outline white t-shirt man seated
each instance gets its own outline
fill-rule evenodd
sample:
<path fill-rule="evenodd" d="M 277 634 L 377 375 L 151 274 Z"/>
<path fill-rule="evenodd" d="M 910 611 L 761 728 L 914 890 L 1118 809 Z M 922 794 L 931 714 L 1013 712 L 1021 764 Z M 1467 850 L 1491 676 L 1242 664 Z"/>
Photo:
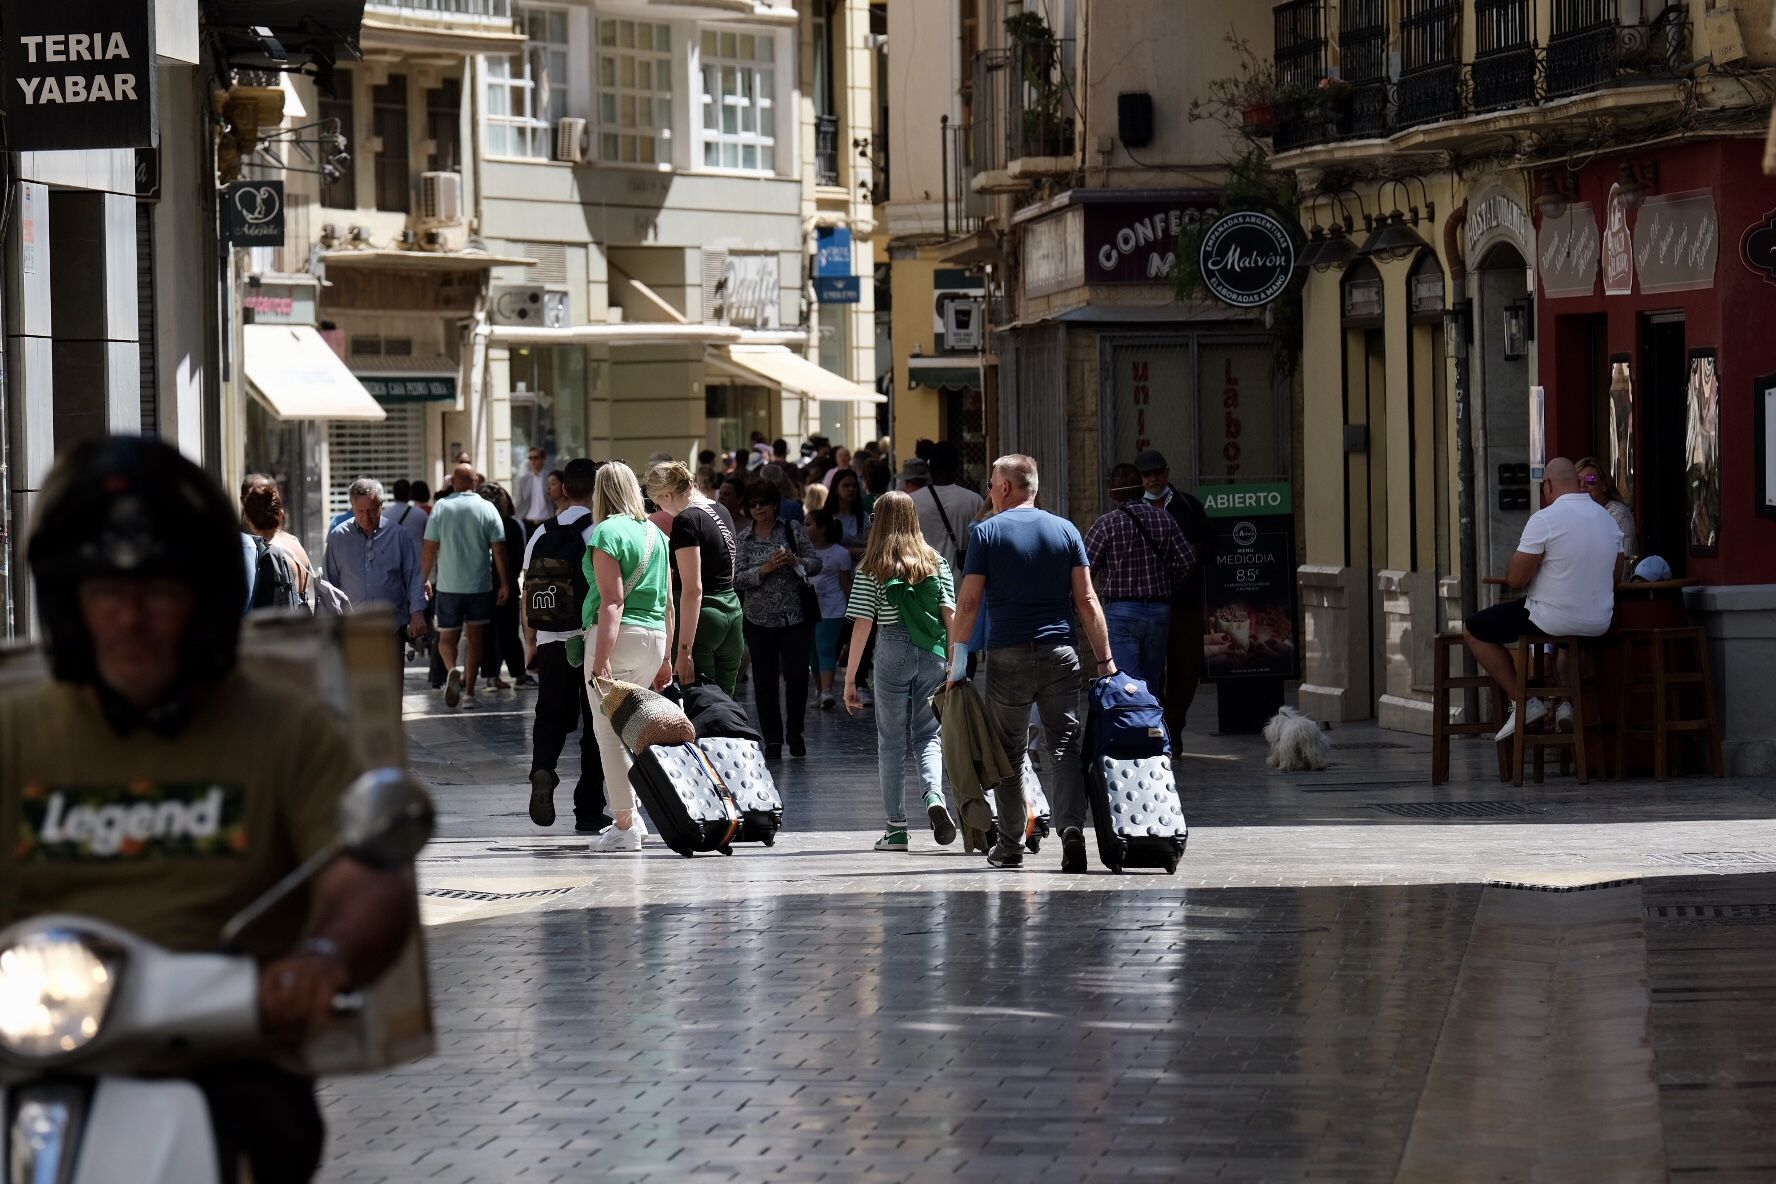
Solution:
<path fill-rule="evenodd" d="M 1502 603 L 1476 613 L 1466 624 L 1466 644 L 1484 670 L 1507 693 L 1514 691 L 1517 669 L 1507 647 L 1527 634 L 1592 637 L 1607 633 L 1613 616 L 1614 590 L 1624 550 L 1624 538 L 1610 513 L 1582 490 L 1572 461 L 1556 457 L 1546 465 L 1542 491 L 1547 504 L 1528 521 L 1506 574 L 1509 586 L 1527 590 L 1523 599 Z M 1547 706 L 1538 698 L 1526 702 L 1525 714 L 1531 726 L 1547 714 Z M 1572 724 L 1570 704 L 1562 703 L 1556 717 L 1557 726 L 1569 731 Z M 1510 738 L 1516 726 L 1515 710 L 1497 735 L 1500 741 Z"/>

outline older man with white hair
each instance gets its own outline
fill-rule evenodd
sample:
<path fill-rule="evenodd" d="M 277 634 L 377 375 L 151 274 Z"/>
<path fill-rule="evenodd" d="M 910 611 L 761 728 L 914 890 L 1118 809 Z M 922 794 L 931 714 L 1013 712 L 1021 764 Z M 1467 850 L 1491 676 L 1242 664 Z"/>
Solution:
<path fill-rule="evenodd" d="M 380 482 L 364 476 L 353 481 L 348 490 L 352 512 L 351 518 L 332 529 L 328 535 L 322 576 L 342 591 L 358 609 L 373 602 L 392 607 L 398 670 L 403 664 L 407 641 L 423 636 L 426 629 L 424 588 L 419 549 L 405 528 L 383 516 L 384 490 Z"/>

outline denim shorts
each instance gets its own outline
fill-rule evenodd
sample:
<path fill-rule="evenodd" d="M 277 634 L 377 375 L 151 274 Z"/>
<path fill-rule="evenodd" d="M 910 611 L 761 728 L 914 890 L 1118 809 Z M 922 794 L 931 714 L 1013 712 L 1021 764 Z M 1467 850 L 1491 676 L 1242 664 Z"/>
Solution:
<path fill-rule="evenodd" d="M 437 592 L 435 600 L 436 609 L 435 624 L 440 631 L 455 631 L 466 625 L 484 625 L 491 621 L 495 604 L 495 593 L 491 590 L 475 593 L 459 593 Z"/>

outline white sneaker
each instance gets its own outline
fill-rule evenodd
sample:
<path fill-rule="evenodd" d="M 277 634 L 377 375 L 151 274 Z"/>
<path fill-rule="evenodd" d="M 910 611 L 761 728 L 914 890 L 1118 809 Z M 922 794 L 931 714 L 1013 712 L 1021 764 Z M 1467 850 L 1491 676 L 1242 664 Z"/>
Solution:
<path fill-rule="evenodd" d="M 821 709 L 832 709 L 836 703 L 836 697 L 831 691 L 821 693 L 820 702 Z"/>
<path fill-rule="evenodd" d="M 1532 698 L 1526 701 L 1525 713 L 1528 727 L 1533 728 L 1546 718 L 1548 711 L 1546 704 L 1539 698 Z M 1495 734 L 1495 741 L 1502 743 L 1511 739 L 1515 732 L 1517 725 L 1516 711 L 1514 704 L 1509 716 L 1503 727 Z"/>
<path fill-rule="evenodd" d="M 478 696 L 471 694 L 466 694 L 461 697 L 460 702 L 459 710 L 464 711 L 479 710 Z"/>
<path fill-rule="evenodd" d="M 640 851 L 645 832 L 638 820 L 629 830 L 622 830 L 613 825 L 589 840 L 589 851 L 594 854 L 605 853 L 631 853 Z"/>
<path fill-rule="evenodd" d="M 1555 727 L 1558 732 L 1569 734 L 1574 731 L 1574 713 L 1570 701 L 1562 701 L 1555 710 Z"/>

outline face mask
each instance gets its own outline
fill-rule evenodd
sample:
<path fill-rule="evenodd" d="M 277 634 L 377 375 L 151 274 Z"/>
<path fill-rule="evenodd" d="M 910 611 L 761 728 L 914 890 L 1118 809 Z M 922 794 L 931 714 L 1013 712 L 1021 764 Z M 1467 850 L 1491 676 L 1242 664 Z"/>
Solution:
<path fill-rule="evenodd" d="M 1149 502 L 1156 503 L 1162 502 L 1165 499 L 1166 491 L 1162 490 L 1158 492 L 1145 491 L 1143 495 L 1144 499 Z"/>

